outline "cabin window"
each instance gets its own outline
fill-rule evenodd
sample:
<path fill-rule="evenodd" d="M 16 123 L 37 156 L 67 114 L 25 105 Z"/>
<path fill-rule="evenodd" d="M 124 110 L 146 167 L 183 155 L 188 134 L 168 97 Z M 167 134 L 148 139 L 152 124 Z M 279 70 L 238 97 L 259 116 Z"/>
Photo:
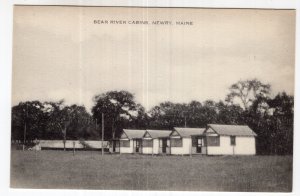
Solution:
<path fill-rule="evenodd" d="M 198 146 L 202 146 L 202 138 L 198 138 L 197 140 L 198 142 Z"/>
<path fill-rule="evenodd" d="M 120 140 L 120 147 L 130 147 L 130 141 L 128 140 Z"/>
<path fill-rule="evenodd" d="M 236 137 L 234 136 L 230 136 L 231 146 L 235 146 L 236 144 Z"/>
<path fill-rule="evenodd" d="M 143 140 L 143 147 L 153 147 L 153 140 Z"/>
<path fill-rule="evenodd" d="M 197 142 L 198 138 L 192 137 L 192 147 L 197 147 L 198 143 L 198 140 Z"/>
<path fill-rule="evenodd" d="M 193 137 L 192 140 L 192 147 L 201 147 L 202 145 L 202 138 L 200 137 L 196 138 L 198 137 Z"/>
<path fill-rule="evenodd" d="M 183 146 L 182 143 L 182 139 L 181 138 L 179 139 L 171 139 L 171 146 L 174 147 L 182 147 Z"/>
<path fill-rule="evenodd" d="M 206 142 L 207 146 L 220 146 L 220 137 L 218 136 L 209 136 L 206 138 Z"/>

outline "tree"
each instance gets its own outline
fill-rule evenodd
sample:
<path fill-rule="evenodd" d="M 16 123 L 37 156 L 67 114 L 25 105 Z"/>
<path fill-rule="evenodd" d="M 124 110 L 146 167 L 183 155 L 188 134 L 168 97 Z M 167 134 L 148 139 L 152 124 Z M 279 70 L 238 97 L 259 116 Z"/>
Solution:
<path fill-rule="evenodd" d="M 86 110 L 87 109 L 83 106 L 79 106 L 75 104 L 74 104 L 70 106 L 67 106 L 70 120 L 70 123 L 67 129 L 68 133 L 68 138 L 73 139 L 77 139 L 79 138 L 86 139 L 89 137 L 99 137 L 99 133 L 95 131 L 95 124 L 91 116 Z"/>
<path fill-rule="evenodd" d="M 274 139 L 276 143 L 276 149 L 275 153 L 278 154 L 292 154 L 293 152 L 293 135 L 294 113 L 294 97 L 288 95 L 284 92 L 280 93 L 278 93 L 275 97 L 275 98 L 269 100 L 268 103 L 272 112 L 272 118 L 274 126 L 274 130 L 276 131 L 276 135 Z"/>
<path fill-rule="evenodd" d="M 83 135 L 83 129 L 89 126 L 91 118 L 89 114 L 86 111 L 85 107 L 83 106 L 78 106 L 74 104 L 75 105 L 68 106 L 64 105 L 64 101 L 61 101 L 57 102 L 46 102 L 45 105 L 46 110 L 48 118 L 47 119 L 47 130 L 48 130 L 53 133 L 54 138 L 59 137 L 63 137 L 64 151 L 67 138 L 77 139 L 79 139 L 79 137 Z M 69 131 L 70 132 L 67 137 L 67 132 Z M 59 130 L 59 132 L 56 131 Z"/>
<path fill-rule="evenodd" d="M 269 84 L 264 84 L 256 79 L 252 79 L 252 80 L 239 81 L 236 83 L 232 84 L 230 88 L 229 87 L 230 92 L 226 97 L 225 101 L 229 102 L 227 103 L 232 103 L 237 99 L 239 103 L 241 103 L 243 108 L 246 110 L 252 105 L 253 101 L 259 97 L 267 97 L 270 93 L 271 88 Z"/>
<path fill-rule="evenodd" d="M 201 113 L 202 117 L 204 120 L 202 126 L 203 127 L 205 127 L 207 124 L 212 123 L 217 123 L 217 106 L 215 102 L 211 100 L 208 100 L 203 103 L 203 107 Z"/>
<path fill-rule="evenodd" d="M 135 116 L 137 116 L 137 109 L 138 107 L 134 100 L 134 95 L 126 91 L 110 91 L 99 95 L 94 96 L 94 100 L 95 104 L 92 109 L 93 118 L 97 120 L 99 122 L 101 122 L 101 117 L 102 113 L 104 113 L 105 119 L 105 125 L 106 127 L 110 126 L 111 128 L 111 138 L 114 139 L 116 135 L 116 124 L 117 124 L 123 121 L 128 121 L 126 122 L 132 121 Z M 117 129 L 118 133 L 120 133 L 120 129 Z"/>
<path fill-rule="evenodd" d="M 241 117 L 243 113 L 243 109 L 238 105 L 233 105 L 235 104 L 230 105 L 226 104 L 222 101 L 221 101 L 216 104 L 217 112 L 217 122 L 221 124 L 236 124 L 236 125 L 240 124 L 244 124 L 244 123 Z"/>
<path fill-rule="evenodd" d="M 258 154 L 293 154 L 293 110 L 294 100 L 293 96 L 289 96 L 285 93 L 280 93 L 273 98 L 263 99 L 259 98 L 253 102 L 252 106 L 248 110 L 243 112 L 243 116 L 245 123 L 249 125 L 258 135 L 257 140 L 257 150 Z M 263 106 L 263 111 L 262 108 L 261 103 L 266 103 L 267 105 Z"/>
<path fill-rule="evenodd" d="M 201 103 L 197 101 L 193 100 L 195 101 L 191 101 L 187 106 L 187 125 L 190 127 L 202 127 L 202 126 L 205 122 L 203 121 L 205 121 L 203 117 L 204 117 L 202 111 L 203 113 L 203 107 Z"/>
<path fill-rule="evenodd" d="M 38 101 L 28 101 L 26 102 L 21 102 L 17 105 L 12 107 L 12 125 L 11 123 L 12 130 L 12 134 L 11 136 L 12 140 L 25 140 L 33 140 L 37 138 L 41 138 L 44 134 L 43 129 L 44 131 L 45 121 L 45 115 L 43 109 L 44 107 L 42 103 Z"/>
<path fill-rule="evenodd" d="M 216 105 L 214 101 L 208 100 L 202 104 L 197 101 L 192 101 L 187 104 L 183 103 L 179 103 L 165 102 L 161 103 L 157 106 L 153 107 L 149 112 L 150 120 L 150 124 L 152 128 L 166 128 L 171 129 L 175 126 L 179 126 L 184 127 L 184 126 L 191 127 L 205 127 L 209 123 L 215 123 L 217 119 L 217 112 Z"/>
<path fill-rule="evenodd" d="M 282 116 L 292 119 L 291 117 L 293 117 L 294 113 L 294 97 L 288 95 L 284 92 L 277 94 L 274 99 L 270 99 L 268 102 L 269 106 L 274 109 L 274 115 L 278 116 Z"/>
<path fill-rule="evenodd" d="M 149 117 L 145 110 L 145 109 L 141 104 L 137 104 L 136 107 L 136 115 L 134 115 L 132 116 L 132 120 L 129 125 L 130 126 L 134 126 L 134 128 L 144 128 L 146 129 L 148 127 L 149 123 Z"/>
<path fill-rule="evenodd" d="M 180 126 L 185 126 L 185 121 L 186 123 L 188 113 L 187 110 L 187 105 L 185 104 L 177 103 L 173 103 L 169 101 L 161 103 L 157 106 L 155 106 L 149 111 L 150 121 L 150 126 L 151 128 L 155 128 L 172 129 L 173 127 Z"/>

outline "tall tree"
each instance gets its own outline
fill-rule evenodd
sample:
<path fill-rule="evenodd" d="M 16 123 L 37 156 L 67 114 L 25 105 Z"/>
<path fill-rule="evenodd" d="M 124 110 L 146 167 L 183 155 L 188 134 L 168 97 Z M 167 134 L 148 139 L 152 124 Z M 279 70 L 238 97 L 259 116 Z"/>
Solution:
<path fill-rule="evenodd" d="M 259 97 L 267 97 L 270 93 L 270 88 L 271 88 L 269 84 L 265 84 L 261 82 L 256 79 L 252 79 L 252 80 L 239 81 L 236 83 L 232 84 L 230 88 L 229 87 L 230 92 L 227 96 L 225 100 L 230 103 L 232 103 L 236 100 L 240 103 L 241 103 L 243 108 L 246 110 L 252 105 L 253 101 Z"/>
<path fill-rule="evenodd" d="M 91 118 L 84 107 L 84 106 L 71 105 L 71 106 L 64 105 L 64 101 L 60 101 L 58 102 L 46 102 L 45 105 L 45 110 L 47 113 L 48 118 L 47 119 L 47 127 L 46 125 L 47 130 L 53 133 L 54 138 L 61 137 L 62 137 L 64 146 L 64 151 L 65 149 L 66 140 L 69 138 L 75 139 L 79 139 L 78 137 L 82 136 L 83 129 L 87 127 L 89 125 Z M 71 132 L 68 134 L 67 136 L 67 132 Z M 59 130 L 59 132 L 56 131 Z"/>
<path fill-rule="evenodd" d="M 268 103 L 272 112 L 272 118 L 276 135 L 273 141 L 276 142 L 276 149 L 275 154 L 292 154 L 293 152 L 293 134 L 294 126 L 293 128 L 294 120 L 294 97 L 288 95 L 284 92 L 276 95 L 275 98 L 269 100 Z"/>
<path fill-rule="evenodd" d="M 264 99 L 260 99 L 255 100 L 249 110 L 244 111 L 243 115 L 244 121 L 258 134 L 257 141 L 257 150 L 259 154 L 293 154 L 293 102 L 293 96 L 289 96 L 285 93 L 280 93 L 273 98 Z M 264 105 L 260 106 L 262 102 Z"/>
<path fill-rule="evenodd" d="M 17 105 L 12 107 L 12 125 L 11 123 L 12 129 L 12 140 L 32 140 L 34 139 L 43 137 L 44 134 L 43 129 L 44 131 L 45 121 L 45 115 L 43 111 L 43 105 L 41 102 L 37 101 L 29 101 L 25 102 L 21 102 Z"/>
<path fill-rule="evenodd" d="M 137 104 L 136 107 L 136 115 L 132 115 L 132 121 L 131 121 L 129 126 L 134 126 L 134 128 L 144 128 L 144 129 L 148 128 L 149 122 L 149 117 L 145 110 L 145 109 L 141 104 Z"/>
<path fill-rule="evenodd" d="M 68 138 L 72 139 L 76 139 L 81 138 L 85 139 L 88 137 L 95 136 L 99 136 L 99 132 L 94 133 L 95 128 L 95 124 L 93 120 L 91 115 L 87 112 L 85 107 L 83 106 L 79 106 L 75 104 L 74 104 L 70 106 L 67 106 L 68 112 L 69 117 L 71 122 L 68 127 L 67 129 L 68 133 L 69 131 Z"/>
<path fill-rule="evenodd" d="M 94 118 L 95 119 L 99 122 L 101 122 L 101 114 L 104 113 L 105 119 L 105 127 L 106 127 L 110 126 L 111 134 L 110 136 L 113 140 L 116 136 L 116 130 L 120 133 L 120 129 L 116 129 L 116 125 L 121 122 L 124 121 L 132 121 L 133 117 L 138 115 L 137 114 L 137 104 L 135 103 L 134 96 L 130 92 L 124 91 L 111 91 L 98 95 L 95 96 L 94 99 L 95 104 L 92 109 L 92 113 Z"/>
<path fill-rule="evenodd" d="M 294 97 L 286 94 L 287 93 L 283 92 L 277 94 L 274 99 L 270 99 L 268 102 L 269 106 L 272 108 L 273 108 L 274 115 L 278 116 L 282 116 L 292 119 L 291 117 L 294 115 Z"/>

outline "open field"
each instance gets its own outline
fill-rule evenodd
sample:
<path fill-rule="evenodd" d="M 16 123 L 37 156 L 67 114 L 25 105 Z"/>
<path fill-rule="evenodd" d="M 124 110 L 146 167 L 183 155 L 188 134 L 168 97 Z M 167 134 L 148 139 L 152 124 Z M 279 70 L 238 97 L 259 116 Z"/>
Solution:
<path fill-rule="evenodd" d="M 274 192 L 278 191 L 289 192 L 292 188 L 292 156 L 218 156 L 214 157 L 200 156 L 188 157 L 190 156 L 160 156 L 132 155 L 107 155 L 101 156 L 101 152 L 93 151 L 84 151 L 76 152 L 74 157 L 70 151 L 41 151 L 36 153 L 32 151 L 25 151 L 25 152 L 13 150 L 11 157 L 11 188 L 57 188 L 80 189 L 91 189 L 158 190 L 229 191 L 267 191 Z"/>

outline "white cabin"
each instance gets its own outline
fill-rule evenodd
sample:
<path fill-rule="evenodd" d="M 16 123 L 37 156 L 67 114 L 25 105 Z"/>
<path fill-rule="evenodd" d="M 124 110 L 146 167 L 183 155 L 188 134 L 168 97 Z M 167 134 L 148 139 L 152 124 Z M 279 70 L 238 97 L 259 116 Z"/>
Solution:
<path fill-rule="evenodd" d="M 170 154 L 170 142 L 169 135 L 171 134 L 171 130 L 146 130 L 146 131 L 143 137 L 142 149 L 142 153 L 145 154 Z"/>
<path fill-rule="evenodd" d="M 146 130 L 141 130 L 127 129 L 123 129 L 123 132 L 120 137 L 120 153 L 142 153 L 142 140 Z"/>
<path fill-rule="evenodd" d="M 227 125 L 209 124 L 204 132 L 205 138 L 206 154 L 209 155 L 256 155 L 256 149 L 255 138 L 257 135 L 248 126 L 236 125 Z"/>
<path fill-rule="evenodd" d="M 204 135 L 203 135 L 205 128 L 185 128 L 175 127 L 170 135 L 171 154 L 174 155 L 205 154 L 206 150 L 204 144 Z"/>

